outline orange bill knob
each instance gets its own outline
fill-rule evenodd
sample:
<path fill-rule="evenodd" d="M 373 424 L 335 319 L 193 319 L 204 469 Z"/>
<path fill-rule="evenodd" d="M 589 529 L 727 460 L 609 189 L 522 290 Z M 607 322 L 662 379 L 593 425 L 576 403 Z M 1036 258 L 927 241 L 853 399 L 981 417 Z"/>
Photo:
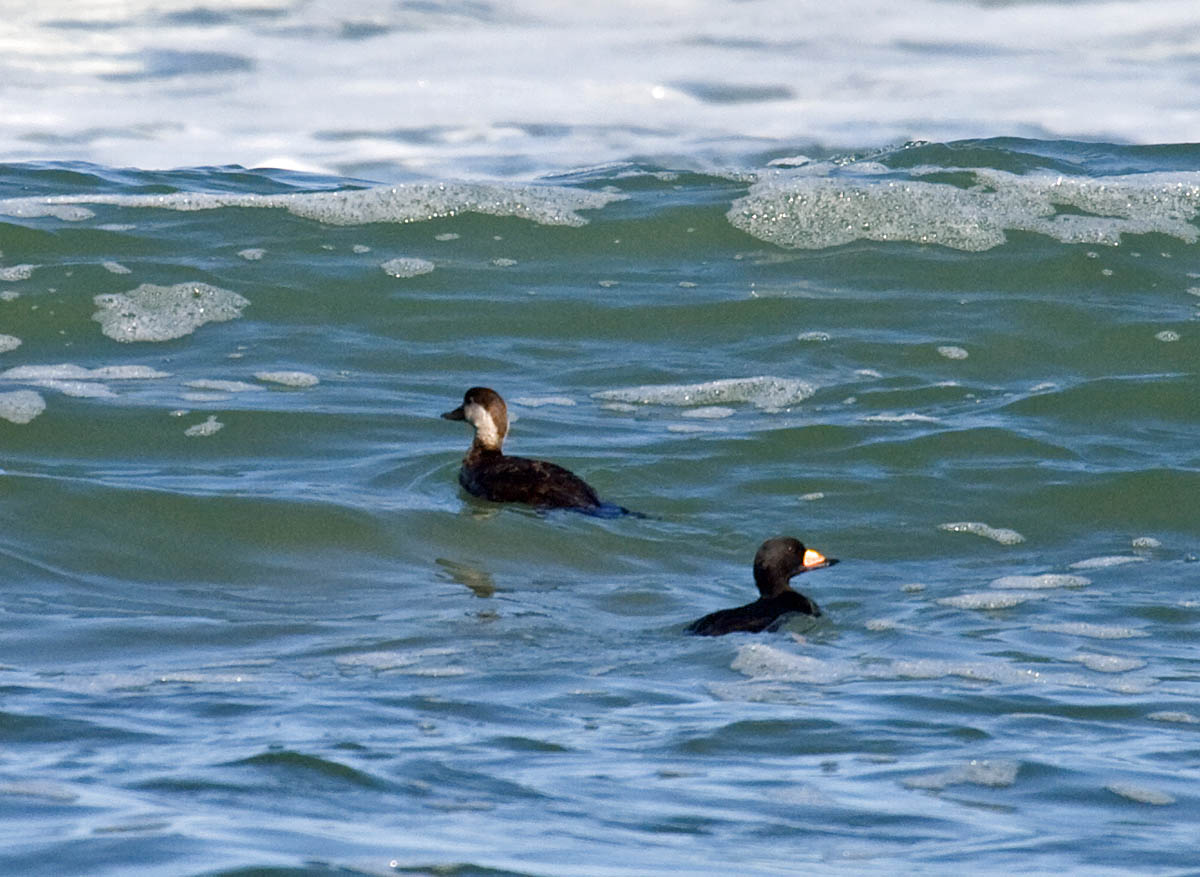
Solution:
<path fill-rule="evenodd" d="M 832 565 L 838 562 L 836 559 L 831 559 L 812 549 L 806 549 L 803 556 L 802 564 L 805 571 Z"/>

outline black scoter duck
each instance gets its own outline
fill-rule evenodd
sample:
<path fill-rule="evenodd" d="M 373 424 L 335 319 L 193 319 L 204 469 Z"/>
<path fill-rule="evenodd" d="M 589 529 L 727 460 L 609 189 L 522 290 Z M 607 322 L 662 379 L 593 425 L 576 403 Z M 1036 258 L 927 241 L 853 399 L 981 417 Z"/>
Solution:
<path fill-rule="evenodd" d="M 826 557 L 816 551 L 807 548 L 797 539 L 783 537 L 765 540 L 754 557 L 753 571 L 755 582 L 761 595 L 759 599 L 743 606 L 717 611 L 698 619 L 686 628 L 687 633 L 706 636 L 713 636 L 736 632 L 759 632 L 773 627 L 785 615 L 795 612 L 819 617 L 822 613 L 814 601 L 791 588 L 789 580 L 798 574 L 837 563 L 836 559 Z"/>
<path fill-rule="evenodd" d="M 472 495 L 495 502 L 520 502 L 539 508 L 563 508 L 601 516 L 629 515 L 629 510 L 602 501 L 592 487 L 564 467 L 545 461 L 505 455 L 502 446 L 508 428 L 507 407 L 501 396 L 489 387 L 473 387 L 466 392 L 461 406 L 441 415 L 444 419 L 466 421 L 476 429 L 474 439 L 463 461 L 459 474 L 460 484 Z"/>

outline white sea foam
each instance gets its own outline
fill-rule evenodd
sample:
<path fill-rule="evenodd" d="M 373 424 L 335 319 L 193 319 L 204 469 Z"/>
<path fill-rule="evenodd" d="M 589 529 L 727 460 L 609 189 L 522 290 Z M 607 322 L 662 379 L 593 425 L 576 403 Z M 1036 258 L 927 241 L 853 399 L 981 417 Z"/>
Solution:
<path fill-rule="evenodd" d="M 601 391 L 593 394 L 594 398 L 606 401 L 684 407 L 747 403 L 762 409 L 780 409 L 798 404 L 812 396 L 817 388 L 807 381 L 767 376 L 758 377 L 726 379 L 694 384 L 678 384 L 650 385 Z"/>
<path fill-rule="evenodd" d="M 15 367 L 0 373 L 0 380 L 29 384 L 41 388 L 56 391 L 68 396 L 84 398 L 110 398 L 116 395 L 103 381 L 155 379 L 169 377 L 169 373 L 159 371 L 150 367 L 137 365 L 107 366 L 90 369 L 67 363 L 52 365 L 27 365 Z"/>
<path fill-rule="evenodd" d="M 432 677 L 449 677 L 465 675 L 467 670 L 459 666 L 448 665 L 443 662 L 423 663 L 430 658 L 442 658 L 459 654 L 458 649 L 435 647 L 408 651 L 385 650 L 340 656 L 334 661 L 342 667 L 363 667 L 376 672 L 399 671 L 405 674 Z"/>
<path fill-rule="evenodd" d="M 21 264 L 16 266 L 0 267 L 0 281 L 15 282 L 28 279 L 32 276 L 34 270 L 40 266 L 29 264 Z"/>
<path fill-rule="evenodd" d="M 95 212 L 86 207 L 70 204 L 40 204 L 37 199 L 28 199 L 28 203 L 22 203 L 27 199 L 12 199 L 13 203 L 11 207 L 0 206 L 0 213 L 17 217 L 39 218 L 47 216 L 70 222 L 78 222 L 90 219 L 95 216 Z M 7 201 L 0 201 L 0 205 L 6 205 Z"/>
<path fill-rule="evenodd" d="M 1067 574 L 1043 574 L 1041 575 L 1013 575 L 997 578 L 990 583 L 990 587 L 1000 589 L 1035 590 L 1041 589 L 1076 588 L 1088 586 L 1092 582 L 1085 577 Z"/>
<path fill-rule="evenodd" d="M 14 336 L 4 334 L 0 334 L 0 353 L 6 353 L 14 350 L 21 346 L 22 340 Z"/>
<path fill-rule="evenodd" d="M 22 217 L 52 216 L 69 221 L 89 220 L 95 213 L 81 205 L 186 211 L 240 208 L 284 209 L 295 215 L 331 225 L 346 226 L 374 223 L 406 223 L 452 217 L 465 213 L 518 217 L 544 225 L 584 226 L 587 221 L 576 211 L 601 208 L 626 196 L 620 194 L 540 185 L 515 185 L 463 182 L 455 183 L 414 183 L 344 191 L 278 194 L 226 193 L 173 193 L 157 195 L 114 194 L 86 194 L 0 199 L 0 214 Z"/>
<path fill-rule="evenodd" d="M 770 167 L 799 167 L 810 163 L 814 160 L 807 156 L 801 154 L 794 156 L 782 157 L 770 160 L 767 164 Z"/>
<path fill-rule="evenodd" d="M 936 600 L 939 604 L 961 609 L 982 610 L 994 610 L 1010 608 L 1035 599 L 1043 599 L 1046 595 L 1037 591 L 1007 591 L 1001 592 L 985 591 L 966 593 Z"/>
<path fill-rule="evenodd" d="M 19 390 L 10 392 L 0 393 L 0 418 L 16 424 L 26 424 L 30 422 L 45 410 L 45 403 L 43 398 L 37 393 L 31 390 Z"/>
<path fill-rule="evenodd" d="M 1145 632 L 1131 627 L 1116 625 L 1103 625 L 1085 622 L 1063 622 L 1053 624 L 1035 625 L 1034 630 L 1101 639 L 1123 639 L 1148 636 Z"/>
<path fill-rule="evenodd" d="M 410 278 L 430 273 L 435 270 L 435 265 L 431 261 L 413 257 L 397 257 L 384 262 L 379 266 L 390 276 L 398 278 Z"/>
<path fill-rule="evenodd" d="M 1163 722 L 1183 724 L 1196 724 L 1200 723 L 1200 719 L 1194 715 L 1183 711 L 1157 711 L 1147 715 L 1147 719 Z"/>
<path fill-rule="evenodd" d="M 209 685 L 224 687 L 251 682 L 253 677 L 243 673 L 228 673 L 196 672 L 174 672 L 162 674 L 155 676 L 152 681 L 157 684 Z M 129 687 L 140 687 L 144 683 L 134 682 Z"/>
<path fill-rule="evenodd" d="M 736 413 L 734 409 L 721 406 L 705 406 L 698 408 L 692 409 L 682 412 L 681 416 L 686 418 L 705 419 L 722 419 L 732 416 Z"/>
<path fill-rule="evenodd" d="M 117 394 L 106 385 L 96 381 L 82 381 L 42 380 L 32 383 L 40 388 L 52 390 L 70 397 L 83 398 L 114 398 Z"/>
<path fill-rule="evenodd" d="M 908 413 L 896 414 L 884 413 L 864 416 L 857 418 L 863 422 L 896 423 L 939 423 L 939 418 L 914 412 L 906 412 Z"/>
<path fill-rule="evenodd" d="M 549 406 L 572 407 L 576 405 L 575 400 L 565 396 L 540 396 L 536 397 L 519 397 L 512 399 L 513 404 L 535 408 Z"/>
<path fill-rule="evenodd" d="M 1134 538 L 1131 543 L 1133 548 L 1138 549 L 1156 549 L 1161 547 L 1161 541 L 1153 537 L 1145 536 Z"/>
<path fill-rule="evenodd" d="M 218 421 L 215 415 L 211 415 L 204 421 L 187 428 L 183 433 L 189 437 L 206 437 L 214 434 L 223 428 L 224 424 Z"/>
<path fill-rule="evenodd" d="M 420 660 L 420 656 L 417 652 L 383 651 L 374 651 L 336 657 L 334 663 L 346 667 L 364 667 L 378 671 L 383 671 L 412 666 Z"/>
<path fill-rule="evenodd" d="M 1090 558 L 1069 564 L 1070 569 L 1100 569 L 1123 565 L 1130 563 L 1145 562 L 1146 558 L 1138 556 L 1122 555 L 1104 556 Z"/>
<path fill-rule="evenodd" d="M 1165 792 L 1136 784 L 1123 782 L 1115 782 L 1105 785 L 1106 789 L 1114 794 L 1138 803 L 1160 806 L 1174 804 L 1176 800 L 1173 796 Z"/>
<path fill-rule="evenodd" d="M 132 273 L 129 268 L 115 261 L 104 261 L 101 266 L 111 273 L 121 275 Z"/>
<path fill-rule="evenodd" d="M 955 360 L 962 360 L 968 358 L 969 354 L 967 350 L 961 347 L 947 345 L 937 347 L 938 354 L 945 358 Z"/>
<path fill-rule="evenodd" d="M 15 6 L 6 21 L 0 81 L 20 82 L 0 142 L 1 153 L 17 162 L 53 154 L 112 166 L 169 167 L 231 164 L 342 171 L 383 166 L 443 179 L 457 173 L 532 174 L 654 155 L 741 156 L 747 135 L 789 153 L 796 142 L 872 145 L 901 142 L 915 132 L 935 141 L 1009 134 L 1129 143 L 1172 143 L 1190 139 L 1193 10 L 1187 0 L 1145 0 L 1126 6 L 1093 0 L 1063 3 L 866 2 L 815 9 L 807 4 L 773 4 L 768 15 L 758 5 L 696 0 L 648 6 L 631 2 L 571 4 L 516 0 L 499 3 L 401 3 L 379 0 L 354 5 L 253 0 L 90 2 L 46 0 Z M 201 48 L 197 38 L 207 32 L 219 39 L 220 56 L 237 62 L 230 71 L 163 70 L 162 56 Z M 408 75 L 385 75 L 400 56 L 413 61 Z M 186 91 L 189 115 L 179 119 L 180 89 Z M 463 63 L 465 58 L 485 55 L 488 64 Z M 1036 54 L 1037 64 L 1013 65 Z"/>
<path fill-rule="evenodd" d="M 849 675 L 846 666 L 816 658 L 792 653 L 762 643 L 752 643 L 740 647 L 731 665 L 732 669 L 754 678 L 776 678 L 821 684 L 837 682 Z"/>
<path fill-rule="evenodd" d="M 45 380 L 76 381 L 105 380 L 138 380 L 167 378 L 172 375 L 147 366 L 137 365 L 103 366 L 94 369 L 90 369 L 68 363 L 52 365 L 27 365 L 14 367 L 0 373 L 0 379 L 27 382 Z"/>
<path fill-rule="evenodd" d="M 121 342 L 164 341 L 186 336 L 204 324 L 235 319 L 250 302 L 236 293 L 204 283 L 182 283 L 169 286 L 143 284 L 127 293 L 97 295 L 93 300 L 98 309 L 93 316 L 106 336 Z"/>
<path fill-rule="evenodd" d="M 258 261 L 262 259 L 265 254 L 265 249 L 261 248 L 246 248 L 239 251 L 237 255 L 248 261 Z"/>
<path fill-rule="evenodd" d="M 956 661 L 936 659 L 911 659 L 895 661 L 891 665 L 878 667 L 873 674 L 882 678 L 937 679 L 953 676 L 973 681 L 1023 685 L 1047 683 L 1048 676 L 1040 671 L 1022 668 L 1000 660 L 966 661 Z M 1066 684 L 1072 684 L 1072 679 L 1059 676 L 1054 680 Z"/>
<path fill-rule="evenodd" d="M 903 782 L 908 788 L 931 790 L 941 790 L 949 786 L 967 784 L 991 787 L 1009 787 L 1015 782 L 1019 769 L 1018 762 L 999 760 L 973 760 L 964 764 L 936 773 L 907 778 Z"/>
<path fill-rule="evenodd" d="M 924 658 L 892 661 L 862 661 L 826 660 L 813 656 L 796 654 L 768 644 L 756 642 L 739 648 L 731 667 L 756 682 L 815 684 L 832 684 L 855 678 L 893 680 L 929 680 L 953 677 L 973 683 L 989 683 L 1024 687 L 1048 685 L 1091 689 L 1100 688 L 1124 694 L 1139 694 L 1147 690 L 1152 681 L 1135 677 L 1105 679 L 1088 674 L 1025 668 L 1002 659 L 954 660 Z M 877 630 L 897 629 L 896 624 L 884 623 L 873 628 Z"/>
<path fill-rule="evenodd" d="M 256 391 L 260 391 L 264 388 L 254 384 L 239 381 L 204 379 L 198 379 L 185 382 L 184 386 L 194 389 L 214 391 L 224 393 L 234 393 Z"/>
<path fill-rule="evenodd" d="M 255 373 L 256 380 L 297 388 L 305 388 L 315 386 L 320 383 L 319 378 L 315 375 L 301 371 L 264 371 Z"/>
<path fill-rule="evenodd" d="M 1175 342 L 1180 340 L 1180 334 L 1173 330 L 1164 330 L 1155 334 L 1155 339 L 1164 342 Z"/>
<path fill-rule="evenodd" d="M 1004 528 L 995 528 L 985 523 L 979 522 L 953 522 L 940 524 L 939 529 L 954 532 L 963 532 L 981 536 L 1005 545 L 1013 545 L 1025 541 L 1025 537 L 1015 530 Z"/>
<path fill-rule="evenodd" d="M 900 178 L 890 171 L 877 172 L 851 167 L 835 178 L 806 172 L 783 172 L 755 184 L 727 213 L 732 225 L 758 238 L 787 248 L 817 249 L 847 244 L 859 239 L 936 244 L 961 250 L 982 251 L 1004 244 L 1007 231 L 1037 232 L 1067 243 L 1120 244 L 1122 234 L 1161 233 L 1192 243 L 1200 239 L 1200 231 L 1191 223 L 1200 208 L 1200 172 L 1134 174 L 1097 178 L 1038 173 L 1025 175 L 990 169 L 963 170 L 974 177 L 975 185 L 967 189 L 948 183 Z"/>
<path fill-rule="evenodd" d="M 1094 671 L 1109 673 L 1120 673 L 1144 667 L 1146 662 L 1141 659 L 1089 653 L 1081 653 L 1071 656 L 1071 660 L 1077 662 Z"/>

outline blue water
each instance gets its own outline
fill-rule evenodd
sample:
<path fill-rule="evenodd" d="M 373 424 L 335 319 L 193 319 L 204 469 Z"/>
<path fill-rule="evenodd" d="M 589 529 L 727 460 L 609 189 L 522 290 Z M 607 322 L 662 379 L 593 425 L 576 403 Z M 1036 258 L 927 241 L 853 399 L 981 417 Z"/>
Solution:
<path fill-rule="evenodd" d="M 364 3 L 351 14 L 326 4 L 40 5 L 13 15 L 0 92 L 0 874 L 382 874 L 523 875 L 1012 873 L 1185 874 L 1197 871 L 1200 575 L 1200 157 L 1188 81 L 1192 10 L 1154 0 L 1123 20 L 1117 7 L 1092 2 L 826 10 L 693 1 L 666 12 L 580 6 L 571 12 L 527 0 L 509 5 Z M 465 495 L 455 479 L 470 429 L 439 418 L 475 384 L 494 386 L 510 403 L 510 452 L 558 461 L 642 517 L 603 518 L 490 504 Z M 791 535 L 841 562 L 795 581 L 826 613 L 767 634 L 687 637 L 687 622 L 754 597 L 751 560 L 764 538 Z"/>

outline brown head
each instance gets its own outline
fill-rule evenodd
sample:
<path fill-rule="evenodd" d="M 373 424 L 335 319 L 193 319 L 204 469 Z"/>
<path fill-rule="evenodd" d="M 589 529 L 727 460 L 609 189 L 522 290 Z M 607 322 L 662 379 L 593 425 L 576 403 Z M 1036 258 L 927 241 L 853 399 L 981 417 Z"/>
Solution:
<path fill-rule="evenodd" d="M 473 387 L 464 394 L 463 403 L 457 408 L 442 414 L 442 418 L 469 422 L 475 429 L 474 444 L 486 450 L 500 451 L 508 428 L 507 410 L 505 402 L 494 390 L 484 387 Z"/>
<path fill-rule="evenodd" d="M 755 555 L 753 569 L 755 582 L 762 597 L 773 597 L 790 588 L 789 580 L 798 574 L 837 563 L 837 559 L 827 558 L 815 550 L 808 549 L 798 540 L 788 537 L 780 537 L 767 540 L 760 547 Z"/>

